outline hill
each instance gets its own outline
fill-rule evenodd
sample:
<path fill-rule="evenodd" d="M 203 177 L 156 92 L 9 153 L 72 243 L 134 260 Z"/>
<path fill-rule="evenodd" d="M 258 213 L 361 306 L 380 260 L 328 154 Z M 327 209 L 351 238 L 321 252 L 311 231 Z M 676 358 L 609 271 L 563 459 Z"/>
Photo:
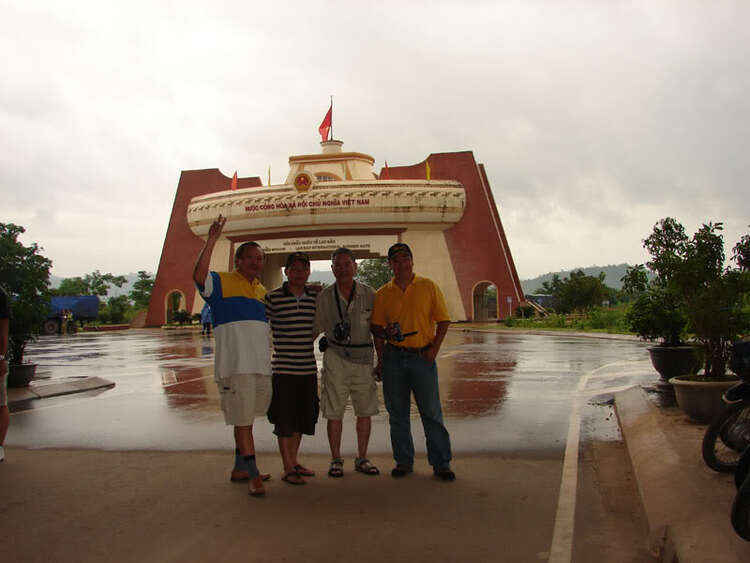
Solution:
<path fill-rule="evenodd" d="M 618 290 L 622 288 L 621 278 L 625 275 L 626 269 L 630 266 L 625 263 L 619 265 L 595 266 L 576 268 L 555 272 L 550 272 L 534 278 L 520 281 L 525 295 L 536 293 L 545 281 L 550 281 L 555 273 L 562 279 L 569 276 L 572 271 L 581 270 L 587 275 L 594 276 L 598 276 L 600 272 L 605 272 L 605 285 Z"/>

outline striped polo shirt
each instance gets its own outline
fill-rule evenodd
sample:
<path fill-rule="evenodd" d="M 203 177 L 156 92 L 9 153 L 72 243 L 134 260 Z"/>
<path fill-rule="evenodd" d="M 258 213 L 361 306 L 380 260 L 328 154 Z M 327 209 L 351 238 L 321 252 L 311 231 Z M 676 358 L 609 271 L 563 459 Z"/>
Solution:
<path fill-rule="evenodd" d="M 201 294 L 212 309 L 215 340 L 214 377 L 215 381 L 239 374 L 271 374 L 269 327 L 265 312 L 264 297 L 266 292 L 264 286 L 256 279 L 250 281 L 236 271 L 230 273 L 210 271 L 202 287 L 197 286 Z"/>
<path fill-rule="evenodd" d="M 295 296 L 288 288 L 286 281 L 282 286 L 266 294 L 265 298 L 266 314 L 271 326 L 273 345 L 272 370 L 274 375 L 318 375 L 313 346 L 314 338 L 313 327 L 316 308 L 316 296 L 306 289 L 300 297 Z"/>

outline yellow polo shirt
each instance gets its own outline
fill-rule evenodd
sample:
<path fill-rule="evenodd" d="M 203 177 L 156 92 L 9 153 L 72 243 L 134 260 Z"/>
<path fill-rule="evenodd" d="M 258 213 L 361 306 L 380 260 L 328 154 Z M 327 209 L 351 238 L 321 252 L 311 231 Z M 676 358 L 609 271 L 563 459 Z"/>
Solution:
<path fill-rule="evenodd" d="M 394 322 L 399 322 L 403 333 L 407 333 L 417 330 L 417 334 L 407 337 L 401 342 L 391 342 L 392 345 L 413 348 L 420 348 L 429 344 L 434 339 L 436 323 L 450 320 L 442 292 L 434 282 L 427 278 L 416 275 L 404 292 L 392 279 L 376 292 L 371 320 L 371 324 L 383 327 Z"/>

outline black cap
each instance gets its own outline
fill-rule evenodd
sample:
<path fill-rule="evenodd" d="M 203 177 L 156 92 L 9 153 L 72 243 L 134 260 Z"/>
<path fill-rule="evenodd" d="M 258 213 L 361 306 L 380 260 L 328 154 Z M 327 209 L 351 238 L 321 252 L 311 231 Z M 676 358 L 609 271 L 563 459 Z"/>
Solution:
<path fill-rule="evenodd" d="M 390 260 L 393 256 L 399 252 L 406 252 L 409 256 L 413 258 L 413 255 L 408 245 L 404 243 L 399 242 L 394 244 L 389 248 L 388 253 L 388 259 Z"/>
<path fill-rule="evenodd" d="M 290 254 L 287 258 L 286 263 L 286 268 L 289 268 L 296 261 L 300 261 L 305 263 L 310 264 L 310 259 L 308 254 L 304 252 L 295 252 Z"/>

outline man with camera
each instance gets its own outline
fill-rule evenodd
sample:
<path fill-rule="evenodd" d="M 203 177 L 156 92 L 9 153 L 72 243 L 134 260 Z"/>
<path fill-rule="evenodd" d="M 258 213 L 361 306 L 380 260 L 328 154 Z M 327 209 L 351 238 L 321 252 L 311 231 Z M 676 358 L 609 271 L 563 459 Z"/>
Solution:
<path fill-rule="evenodd" d="M 320 347 L 324 353 L 321 377 L 321 408 L 323 417 L 327 419 L 327 431 L 332 458 L 328 474 L 331 477 L 343 477 L 343 459 L 341 455 L 341 441 L 345 406 L 350 396 L 356 419 L 356 431 L 358 447 L 358 455 L 354 463 L 354 470 L 369 475 L 379 475 L 379 470 L 366 458 L 371 429 L 371 416 L 378 413 L 377 391 L 373 366 L 374 353 L 370 328 L 370 321 L 375 292 L 371 287 L 353 280 L 358 268 L 353 253 L 347 248 L 338 248 L 331 254 L 332 270 L 336 279 L 335 283 L 319 292 L 315 323 L 316 332 L 324 332 Z"/>
<path fill-rule="evenodd" d="M 388 249 L 388 263 L 394 275 L 393 279 L 376 292 L 371 322 L 378 359 L 378 369 L 382 371 L 384 401 L 389 414 L 391 442 L 396 465 L 390 474 L 394 477 L 404 477 L 413 471 L 414 449 L 410 423 L 410 401 L 413 392 L 426 436 L 428 460 L 436 477 L 446 481 L 453 481 L 456 474 L 450 469 L 451 453 L 450 436 L 444 424 L 439 394 L 437 369 L 435 360 L 450 323 L 443 295 L 435 283 L 413 273 L 413 257 L 410 247 L 403 243 L 396 243 Z"/>

